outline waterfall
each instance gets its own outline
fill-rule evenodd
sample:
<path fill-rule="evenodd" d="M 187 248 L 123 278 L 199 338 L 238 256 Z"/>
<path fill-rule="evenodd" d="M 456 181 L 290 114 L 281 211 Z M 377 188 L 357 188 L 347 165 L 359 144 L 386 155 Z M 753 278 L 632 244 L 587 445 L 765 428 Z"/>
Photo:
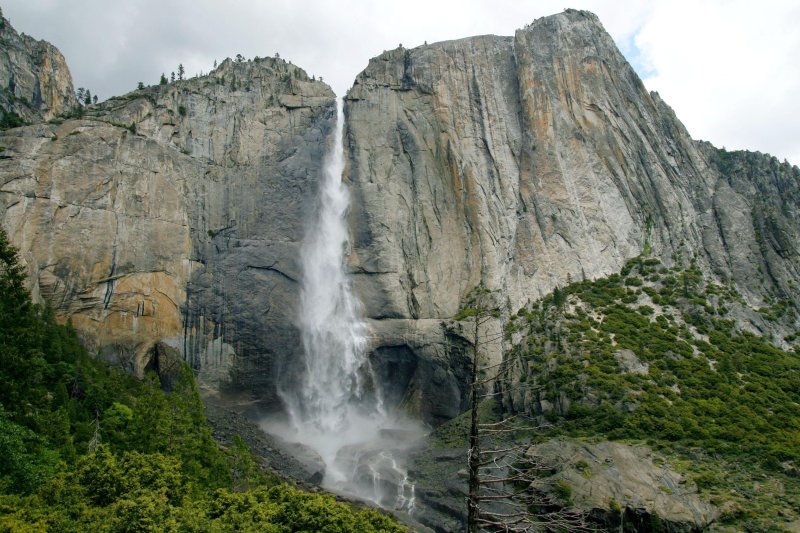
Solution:
<path fill-rule="evenodd" d="M 305 356 L 299 387 L 281 392 L 289 417 L 290 432 L 283 436 L 313 449 L 326 464 L 323 486 L 371 500 L 385 507 L 409 510 L 413 503 L 413 488 L 404 469 L 389 448 L 397 445 L 397 421 L 387 416 L 366 352 L 366 326 L 360 315 L 360 304 L 351 291 L 350 280 L 345 270 L 345 260 L 349 245 L 346 217 L 349 203 L 348 190 L 341 181 L 344 168 L 343 141 L 344 120 L 341 102 L 337 101 L 337 120 L 333 144 L 328 147 L 319 193 L 317 214 L 308 229 L 301 252 L 302 276 L 299 320 Z"/>

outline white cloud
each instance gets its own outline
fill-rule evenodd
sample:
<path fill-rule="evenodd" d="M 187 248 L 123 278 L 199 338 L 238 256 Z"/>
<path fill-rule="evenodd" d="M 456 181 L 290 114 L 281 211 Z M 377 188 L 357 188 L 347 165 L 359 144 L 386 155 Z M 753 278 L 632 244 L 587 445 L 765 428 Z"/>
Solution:
<path fill-rule="evenodd" d="M 800 54 L 800 6 L 795 2 L 769 2 L 767 8 L 756 9 L 753 2 L 738 0 L 708 0 L 701 2 L 684 2 L 672 0 L 656 0 L 652 13 L 634 38 L 645 64 L 655 73 L 644 80 L 647 87 L 658 92 L 674 109 L 693 137 L 705 139 L 729 149 L 746 149 L 764 151 L 800 165 L 800 70 L 797 65 Z"/>
<path fill-rule="evenodd" d="M 66 56 L 77 86 L 86 86 L 103 98 L 132 90 L 138 81 L 156 84 L 162 71 L 168 76 L 182 62 L 189 75 L 210 70 L 214 61 L 240 53 L 249 58 L 277 53 L 332 85 L 337 94 L 343 94 L 370 58 L 401 43 L 406 46 L 483 34 L 509 35 L 532 20 L 572 7 L 594 11 L 652 90 L 658 90 L 693 135 L 721 146 L 764 151 L 800 164 L 800 98 L 800 70 L 794 65 L 800 54 L 800 8 L 795 0 L 769 2 L 768 9 L 743 0 L 574 0 L 569 4 L 548 0 L 414 0 L 394 1 L 354 0 L 237 0 L 225 3 L 212 0 L 140 0 L 127 2 L 34 0 L 4 0 L 4 12 L 16 29 L 53 42 Z"/>

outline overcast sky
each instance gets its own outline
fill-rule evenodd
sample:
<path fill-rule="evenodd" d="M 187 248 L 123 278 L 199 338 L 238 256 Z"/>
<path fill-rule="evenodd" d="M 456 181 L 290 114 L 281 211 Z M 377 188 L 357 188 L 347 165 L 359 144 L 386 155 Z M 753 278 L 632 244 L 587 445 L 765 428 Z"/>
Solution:
<path fill-rule="evenodd" d="M 162 71 L 168 76 L 182 62 L 188 75 L 211 70 L 214 61 L 240 53 L 246 57 L 279 55 L 329 83 L 337 94 L 342 96 L 370 58 L 401 43 L 408 48 L 431 42 L 483 34 L 513 35 L 514 31 L 537 18 L 571 7 L 594 11 L 650 90 L 658 91 L 695 138 L 708 140 L 720 147 L 763 151 L 800 165 L 800 4 L 797 0 L 587 0 L 412 0 L 231 0 L 224 2 L 209 0 L 0 0 L 4 14 L 18 31 L 52 42 L 64 53 L 77 87 L 86 87 L 103 99 L 133 90 L 138 82 L 156 84 Z"/>

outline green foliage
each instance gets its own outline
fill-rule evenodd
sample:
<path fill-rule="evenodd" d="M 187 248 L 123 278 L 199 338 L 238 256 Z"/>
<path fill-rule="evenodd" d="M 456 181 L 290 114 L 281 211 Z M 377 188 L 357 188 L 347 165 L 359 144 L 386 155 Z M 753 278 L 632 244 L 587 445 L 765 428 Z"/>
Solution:
<path fill-rule="evenodd" d="M 77 466 L 76 476 L 85 496 L 94 503 L 101 506 L 108 505 L 124 497 L 144 491 L 153 491 L 161 493 L 171 502 L 179 502 L 181 495 L 177 490 L 182 486 L 182 476 L 180 472 L 180 463 L 176 458 L 159 454 L 144 454 L 137 452 L 124 452 L 118 455 L 113 455 L 107 446 L 101 445 L 96 451 L 82 457 Z"/>
<path fill-rule="evenodd" d="M 51 311 L 33 305 L 24 283 L 25 275 L 23 267 L 17 262 L 15 250 L 8 241 L 5 233 L 0 230 L 0 297 L 0 384 L 0 404 L 8 411 L 9 419 L 42 433 L 52 430 L 52 426 L 69 406 L 69 399 L 65 392 L 66 385 L 70 384 L 77 368 L 86 358 L 85 352 L 78 343 L 69 327 L 56 324 Z"/>
<path fill-rule="evenodd" d="M 776 516 L 783 515 L 787 522 L 800 518 L 793 509 L 800 509 L 800 480 L 784 474 L 800 462 L 800 350 L 781 350 L 762 337 L 738 329 L 728 317 L 731 309 L 747 305 L 733 286 L 709 282 L 695 265 L 664 267 L 658 259 L 639 257 L 626 264 L 619 275 L 574 283 L 562 289 L 567 306 L 557 306 L 553 295 L 518 311 L 505 328 L 518 340 L 506 355 L 506 365 L 499 383 L 505 390 L 503 406 L 536 417 L 545 426 L 532 431 L 529 423 L 520 424 L 516 439 L 544 440 L 562 436 L 643 443 L 659 450 L 712 503 L 725 510 L 717 522 L 735 530 L 765 531 L 774 529 Z M 766 320 L 792 322 L 797 304 L 776 298 L 758 310 Z M 522 398 L 535 398 L 555 407 L 544 413 L 535 413 L 536 403 Z M 584 476 L 591 476 L 591 471 L 579 469 Z M 797 337 L 789 335 L 786 342 L 794 342 Z"/>
<path fill-rule="evenodd" d="M 473 288 L 466 296 L 462 307 L 453 319 L 459 321 L 476 317 L 479 319 L 488 317 L 497 318 L 501 317 L 501 310 L 500 305 L 496 302 L 499 298 L 499 290 L 490 290 L 481 284 Z"/>
<path fill-rule="evenodd" d="M 741 457 L 774 469 L 784 460 L 800 460 L 800 360 L 796 353 L 782 351 L 763 338 L 735 329 L 732 322 L 723 318 L 729 306 L 738 304 L 740 298 L 733 288 L 707 283 L 697 267 L 667 270 L 654 258 L 637 258 L 626 265 L 621 275 L 573 284 L 562 290 L 576 311 L 569 315 L 549 297 L 516 314 L 527 320 L 511 322 L 511 327 L 529 334 L 511 350 L 510 359 L 525 362 L 509 368 L 523 368 L 524 379 L 515 377 L 516 386 L 526 386 L 554 404 L 563 395 L 570 401 L 567 412 L 549 412 L 548 420 L 556 425 L 547 434 L 643 440 L 662 446 L 673 445 L 699 448 L 728 457 Z M 622 350 L 631 352 L 641 365 L 636 373 L 628 368 Z"/>
<path fill-rule="evenodd" d="M 237 435 L 233 437 L 231 445 L 228 451 L 228 455 L 230 464 L 231 475 L 233 482 L 233 487 L 238 490 L 248 490 L 259 485 L 263 480 L 261 473 L 249 450 L 241 437 Z"/>
<path fill-rule="evenodd" d="M 58 477 L 47 489 L 30 496 L 0 495 L 0 530 L 108 531 L 121 532 L 156 531 L 261 531 L 281 533 L 297 531 L 371 533 L 392 533 L 406 531 L 392 518 L 372 509 L 357 510 L 334 499 L 332 495 L 307 493 L 284 484 L 241 492 L 221 489 L 193 498 L 182 496 L 187 487 L 182 483 L 175 460 L 161 455 L 126 454 L 120 459 L 105 451 L 99 449 L 97 454 L 87 456 L 78 475 Z"/>
<path fill-rule="evenodd" d="M 7 419 L 7 413 L 0 407 L 0 455 L 3 459 L 0 463 L 0 491 L 14 490 L 27 492 L 38 486 L 52 475 L 55 470 L 59 455 L 43 447 L 43 439 L 31 430 Z"/>
<path fill-rule="evenodd" d="M 388 517 L 372 509 L 368 509 L 355 513 L 348 507 L 335 501 L 331 495 L 305 493 L 283 484 L 267 490 L 261 490 L 250 493 L 258 504 L 250 508 L 268 518 L 268 522 L 281 525 L 283 529 L 274 529 L 279 531 L 352 532 L 376 533 L 383 532 L 399 532 L 404 530 Z M 231 515 L 229 506 L 225 506 L 223 514 L 234 520 L 241 516 L 247 517 L 247 513 L 239 506 L 239 512 Z M 236 495 L 230 495 L 233 501 L 237 500 Z"/>
<path fill-rule="evenodd" d="M 17 113 L 13 111 L 8 111 L 4 109 L 0 109 L 0 131 L 22 126 L 26 124 L 24 120 Z"/>
<path fill-rule="evenodd" d="M 553 485 L 552 490 L 553 494 L 565 505 L 567 506 L 571 505 L 572 501 L 572 488 L 568 482 L 564 480 L 559 480 Z"/>
<path fill-rule="evenodd" d="M 552 297 L 553 305 L 557 308 L 562 308 L 566 300 L 566 297 L 563 291 L 557 286 L 553 289 Z"/>

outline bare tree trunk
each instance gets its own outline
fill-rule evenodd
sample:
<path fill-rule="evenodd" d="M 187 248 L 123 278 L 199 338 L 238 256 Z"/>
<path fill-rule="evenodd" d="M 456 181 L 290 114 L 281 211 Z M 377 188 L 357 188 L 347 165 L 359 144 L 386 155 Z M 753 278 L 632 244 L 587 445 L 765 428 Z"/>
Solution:
<path fill-rule="evenodd" d="M 472 357 L 471 384 L 471 414 L 470 437 L 470 445 L 468 461 L 469 473 L 468 516 L 468 533 L 478 533 L 479 501 L 479 490 L 480 482 L 479 478 L 480 454 L 478 415 L 478 334 L 480 315 L 475 315 L 475 321 L 474 340 Z"/>
<path fill-rule="evenodd" d="M 585 515 L 571 511 L 556 497 L 542 490 L 548 483 L 541 483 L 542 473 L 551 471 L 552 465 L 542 464 L 526 453 L 529 446 L 524 439 L 519 443 L 512 434 L 520 429 L 531 431 L 537 426 L 521 427 L 515 415 L 496 422 L 480 423 L 478 408 L 481 399 L 501 395 L 501 390 L 481 395 L 480 389 L 495 378 L 481 378 L 488 369 L 504 371 L 510 360 L 501 353 L 501 362 L 483 367 L 479 366 L 480 345 L 497 341 L 502 343 L 504 338 L 502 325 L 497 333 L 492 334 L 485 330 L 481 340 L 480 327 L 502 318 L 501 309 L 496 300 L 498 291 L 490 291 L 481 285 L 472 290 L 467 296 L 464 306 L 454 318 L 458 321 L 471 317 L 474 321 L 470 397 L 471 415 L 468 458 L 467 533 L 486 531 L 513 533 L 551 531 L 587 532 L 596 530 L 587 524 Z M 481 451 L 481 437 L 489 447 Z M 481 502 L 486 502 L 485 508 L 481 510 Z"/>

